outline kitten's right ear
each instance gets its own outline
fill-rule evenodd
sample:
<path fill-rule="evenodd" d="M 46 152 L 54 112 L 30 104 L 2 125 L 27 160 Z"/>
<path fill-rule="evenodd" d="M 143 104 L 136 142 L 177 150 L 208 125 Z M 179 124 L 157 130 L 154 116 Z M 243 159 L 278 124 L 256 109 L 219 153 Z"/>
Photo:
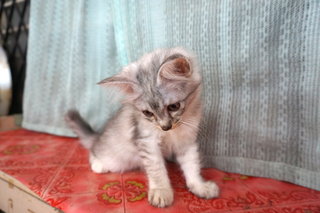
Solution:
<path fill-rule="evenodd" d="M 139 91 L 139 88 L 137 84 L 125 76 L 121 75 L 121 72 L 120 74 L 107 78 L 99 82 L 98 84 L 102 86 L 109 87 L 109 86 L 118 88 L 119 89 L 123 92 L 128 95 L 138 95 Z"/>
<path fill-rule="evenodd" d="M 170 59 L 161 66 L 160 69 L 158 79 L 158 81 L 160 81 L 164 79 L 169 80 L 182 80 L 184 81 L 189 79 L 189 78 L 192 74 L 192 70 L 189 62 L 185 57 L 181 56 L 180 56 L 178 57 L 177 57 Z"/>

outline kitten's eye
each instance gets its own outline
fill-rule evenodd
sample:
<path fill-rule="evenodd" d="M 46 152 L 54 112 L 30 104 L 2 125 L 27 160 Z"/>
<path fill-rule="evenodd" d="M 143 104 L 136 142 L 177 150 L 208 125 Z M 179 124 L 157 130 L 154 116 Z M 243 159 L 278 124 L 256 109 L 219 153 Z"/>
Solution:
<path fill-rule="evenodd" d="M 174 103 L 176 104 L 172 104 L 168 105 L 167 109 L 169 109 L 167 110 L 173 112 L 179 110 L 180 106 L 180 103 Z"/>
<path fill-rule="evenodd" d="M 142 111 L 144 115 L 148 117 L 152 117 L 153 115 L 153 113 L 147 110 L 143 110 L 145 111 Z"/>

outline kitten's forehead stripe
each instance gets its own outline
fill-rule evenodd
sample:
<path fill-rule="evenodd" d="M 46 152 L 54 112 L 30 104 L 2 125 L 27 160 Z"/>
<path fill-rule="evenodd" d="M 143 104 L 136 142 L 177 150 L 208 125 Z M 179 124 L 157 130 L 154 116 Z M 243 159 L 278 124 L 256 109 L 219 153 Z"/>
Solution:
<path fill-rule="evenodd" d="M 149 100 L 149 105 L 151 108 L 152 109 L 155 111 L 159 111 L 158 110 L 160 107 L 159 103 L 155 100 L 151 100 L 150 102 Z"/>
<path fill-rule="evenodd" d="M 162 96 L 161 94 L 156 87 L 157 75 L 153 74 L 157 72 L 159 67 L 159 63 L 156 62 L 149 68 L 153 70 L 148 70 L 141 68 L 139 70 L 136 77 L 143 91 L 143 96 L 147 103 L 149 104 L 150 108 L 158 114 L 160 112 L 161 108 Z"/>

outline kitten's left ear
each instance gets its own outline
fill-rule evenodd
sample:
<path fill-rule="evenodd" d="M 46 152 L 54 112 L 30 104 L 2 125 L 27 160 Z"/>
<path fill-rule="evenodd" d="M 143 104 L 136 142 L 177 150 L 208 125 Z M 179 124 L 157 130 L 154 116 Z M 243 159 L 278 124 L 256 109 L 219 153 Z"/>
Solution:
<path fill-rule="evenodd" d="M 139 88 L 137 84 L 133 81 L 127 77 L 122 75 L 122 73 L 119 74 L 108 78 L 107 78 L 99 82 L 98 84 L 104 86 L 109 87 L 109 86 L 118 88 L 119 89 L 123 92 L 128 95 L 138 95 L 139 91 Z"/>
<path fill-rule="evenodd" d="M 188 60 L 185 58 L 181 56 L 170 60 L 170 59 L 166 62 L 160 67 L 158 80 L 164 79 L 171 80 L 188 80 L 188 79 L 192 74 L 191 66 Z"/>

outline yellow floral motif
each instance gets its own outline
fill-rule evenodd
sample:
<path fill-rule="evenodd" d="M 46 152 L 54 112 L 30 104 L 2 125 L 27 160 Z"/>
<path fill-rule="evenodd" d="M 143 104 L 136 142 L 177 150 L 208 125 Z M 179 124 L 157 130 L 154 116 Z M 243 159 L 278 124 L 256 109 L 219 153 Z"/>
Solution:
<path fill-rule="evenodd" d="M 16 154 L 20 155 L 25 154 L 31 154 L 36 152 L 40 149 L 40 145 L 34 144 L 21 145 L 23 144 L 19 145 L 15 145 L 9 146 L 4 150 L 1 152 L 5 155 L 12 155 Z"/>
<path fill-rule="evenodd" d="M 128 181 L 125 183 L 130 184 L 136 186 L 140 188 L 144 188 L 144 185 L 141 183 L 139 183 L 135 181 Z"/>
<path fill-rule="evenodd" d="M 239 177 L 241 180 L 245 180 L 249 178 L 248 176 L 243 175 Z"/>
<path fill-rule="evenodd" d="M 145 192 L 141 192 L 140 194 L 135 197 L 131 198 L 128 198 L 128 202 L 129 201 L 133 202 L 141 200 L 147 196 L 147 193 Z M 145 188 L 144 187 L 144 184 L 134 181 L 128 181 L 125 183 L 132 185 L 141 189 Z"/>
<path fill-rule="evenodd" d="M 235 179 L 235 178 L 227 176 L 223 177 L 223 180 L 227 181 L 231 181 Z M 238 178 L 241 180 L 247 180 L 249 177 L 245 175 L 242 175 Z"/>
<path fill-rule="evenodd" d="M 106 184 L 101 188 L 105 190 L 106 190 L 111 187 L 115 185 L 121 184 L 119 183 L 121 182 L 111 182 Z"/>
<path fill-rule="evenodd" d="M 147 193 L 146 192 L 142 192 L 141 194 L 133 198 L 128 199 L 128 201 L 133 202 L 141 200 L 146 197 Z"/>
<path fill-rule="evenodd" d="M 108 201 L 109 203 L 113 203 L 116 204 L 121 203 L 121 200 L 116 199 L 112 197 L 110 197 L 106 194 L 102 194 L 102 199 Z"/>
<path fill-rule="evenodd" d="M 229 181 L 234 180 L 232 177 L 223 177 L 223 180 Z"/>
<path fill-rule="evenodd" d="M 105 193 L 98 195 L 98 199 L 110 204 L 118 204 L 122 202 L 122 199 L 119 199 L 123 196 L 123 192 L 126 197 L 127 197 L 127 201 L 132 202 L 138 201 L 143 199 L 147 196 L 147 192 L 145 190 L 145 185 L 142 183 L 135 181 L 133 181 L 129 180 L 131 181 L 126 181 L 124 186 L 121 186 L 121 183 L 118 181 L 110 182 L 105 184 L 100 188 L 107 191 Z"/>

